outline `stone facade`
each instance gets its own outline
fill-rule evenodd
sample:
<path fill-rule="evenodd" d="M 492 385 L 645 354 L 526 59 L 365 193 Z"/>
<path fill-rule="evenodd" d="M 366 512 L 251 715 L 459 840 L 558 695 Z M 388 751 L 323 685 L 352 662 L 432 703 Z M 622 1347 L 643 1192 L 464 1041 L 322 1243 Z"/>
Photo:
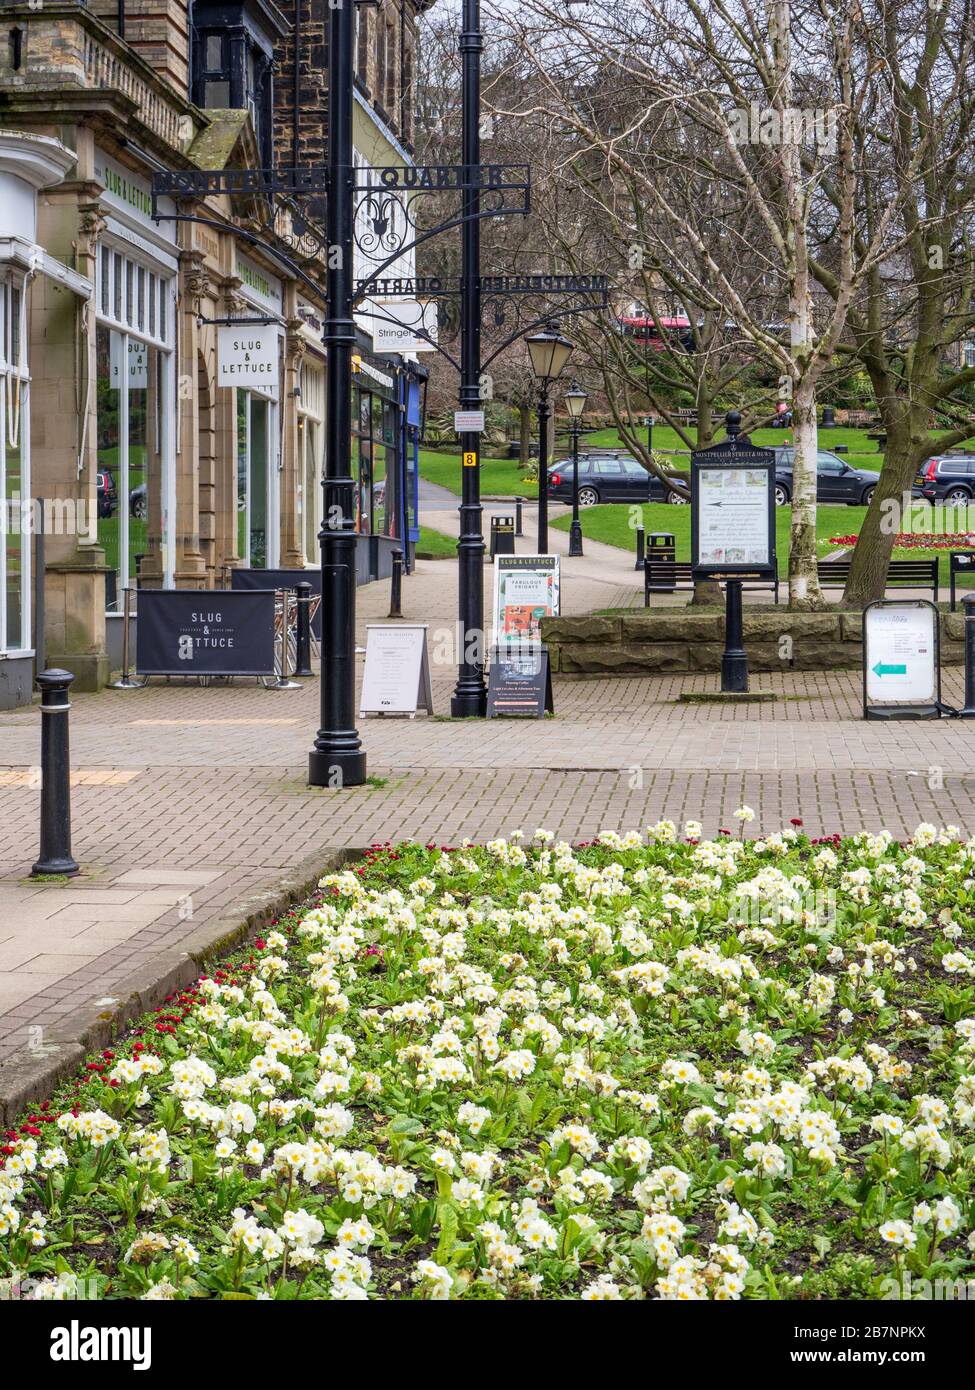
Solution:
<path fill-rule="evenodd" d="M 279 383 L 265 422 L 268 478 L 266 556 L 282 567 L 297 568 L 309 562 L 307 509 L 319 505 L 301 449 L 301 371 L 323 372 L 324 269 L 320 261 L 305 261 L 305 271 L 322 289 L 297 281 L 274 251 L 293 252 L 287 206 L 255 236 L 255 221 L 244 200 L 215 195 L 181 206 L 210 223 L 152 221 L 148 184 L 155 169 L 254 168 L 262 162 L 248 109 L 203 109 L 192 102 L 192 8 L 188 0 L 126 0 L 122 36 L 116 0 L 45 0 L 42 7 L 26 2 L 0 5 L 0 124 L 6 130 L 54 138 L 69 155 L 70 173 L 37 193 L 36 244 L 88 286 L 86 296 L 40 273 L 29 284 L 31 466 L 34 495 L 69 500 L 90 517 L 98 515 L 100 481 L 113 454 L 104 414 L 108 336 L 139 345 L 141 328 L 115 323 L 119 305 L 98 301 L 110 257 L 122 255 L 128 295 L 142 294 L 152 272 L 172 286 L 163 386 L 145 366 L 147 399 L 170 454 L 163 495 L 146 481 L 146 547 L 133 559 L 141 586 L 221 587 L 247 558 L 242 552 L 239 462 L 243 446 L 238 391 L 217 385 L 217 320 L 269 313 L 279 335 Z M 46 539 L 44 600 L 46 664 L 64 666 L 76 674 L 76 690 L 105 685 L 119 650 L 111 596 L 120 566 L 101 525 L 98 532 L 62 534 Z M 329 0 L 288 0 L 275 14 L 274 164 L 322 165 L 326 157 L 326 36 Z M 358 5 L 364 75 L 358 81 L 355 142 L 371 163 L 401 163 L 410 103 L 397 84 L 411 69 L 417 14 L 425 0 L 389 0 L 378 10 Z M 379 83 L 393 111 L 372 102 L 370 85 Z M 148 441 L 145 456 L 134 476 L 149 478 Z M 268 286 L 273 301 L 253 291 L 254 284 Z M 127 485 L 118 507 L 134 505 Z"/>
<path fill-rule="evenodd" d="M 724 633 L 723 612 L 691 613 L 675 608 L 665 612 L 555 618 L 542 620 L 542 637 L 548 648 L 552 669 L 567 677 L 596 678 L 632 674 L 697 673 L 720 670 Z M 786 608 L 744 612 L 744 643 L 751 672 L 855 670 L 862 666 L 862 618 L 860 612 L 790 613 Z M 955 665 L 964 663 L 964 617 L 959 613 L 941 615 L 940 645 L 942 665 Z"/>

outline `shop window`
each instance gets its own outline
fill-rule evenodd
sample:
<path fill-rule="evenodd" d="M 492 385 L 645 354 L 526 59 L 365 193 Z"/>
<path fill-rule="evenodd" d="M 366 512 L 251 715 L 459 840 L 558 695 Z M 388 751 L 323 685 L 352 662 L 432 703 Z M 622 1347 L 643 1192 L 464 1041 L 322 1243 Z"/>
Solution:
<path fill-rule="evenodd" d="M 0 497 L 3 503 L 3 514 L 0 526 L 0 651 L 17 651 L 27 649 L 30 639 L 29 606 L 30 527 L 24 524 L 31 498 L 29 471 L 29 389 L 26 322 L 26 296 L 21 278 L 11 276 L 0 282 Z"/>
<path fill-rule="evenodd" d="M 107 579 L 107 611 L 122 612 L 125 588 L 163 587 L 170 579 L 165 541 L 169 511 L 168 486 L 170 471 L 167 465 L 171 407 L 168 354 L 135 336 L 99 324 L 96 333 L 97 391 L 97 487 L 98 541 L 104 549 L 110 573 Z"/>
<path fill-rule="evenodd" d="M 251 391 L 238 388 L 236 401 L 237 417 L 237 552 L 240 559 L 251 568 L 274 566 L 276 548 L 273 543 L 271 443 L 272 416 L 271 401 Z"/>
<path fill-rule="evenodd" d="M 397 468 L 399 408 L 394 398 L 373 390 L 357 388 L 358 401 L 354 419 L 355 455 L 357 466 L 357 504 L 356 529 L 364 533 L 395 535 L 399 493 Z"/>
<path fill-rule="evenodd" d="M 319 368 L 306 363 L 301 366 L 298 423 L 299 497 L 300 528 L 303 541 L 303 552 L 307 563 L 316 564 L 319 558 L 319 546 L 318 535 L 321 524 L 323 503 L 322 482 L 324 463 L 324 372 Z"/>

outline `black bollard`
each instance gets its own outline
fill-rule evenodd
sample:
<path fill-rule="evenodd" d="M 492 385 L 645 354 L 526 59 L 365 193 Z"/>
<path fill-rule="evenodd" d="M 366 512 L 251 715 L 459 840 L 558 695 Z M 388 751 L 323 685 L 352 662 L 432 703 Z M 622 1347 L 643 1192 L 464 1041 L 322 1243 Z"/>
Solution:
<path fill-rule="evenodd" d="M 399 549 L 394 549 L 392 553 L 392 564 L 390 610 L 388 616 L 392 618 L 401 618 L 403 558 L 403 552 Z"/>
<path fill-rule="evenodd" d="M 645 547 L 645 528 L 641 525 L 636 527 L 636 558 L 635 569 L 639 571 L 643 569 L 644 565 Z"/>
<path fill-rule="evenodd" d="M 975 593 L 964 595 L 963 602 L 965 613 L 965 695 L 964 706 L 959 712 L 959 717 L 975 718 Z"/>
<path fill-rule="evenodd" d="M 515 536 L 520 538 L 523 534 L 522 523 L 522 499 L 520 496 L 515 498 L 516 517 L 515 526 Z"/>
<path fill-rule="evenodd" d="M 748 661 L 743 645 L 742 581 L 729 578 L 726 582 L 726 607 L 725 648 L 721 660 L 721 692 L 743 693 L 748 691 Z"/>
<path fill-rule="evenodd" d="M 299 677 L 310 677 L 314 674 L 311 665 L 311 624 L 310 617 L 312 598 L 312 590 L 309 582 L 300 582 L 296 584 L 297 604 L 296 631 L 296 668 L 294 674 Z"/>
<path fill-rule="evenodd" d="M 75 676 L 71 673 L 57 668 L 39 673 L 36 679 L 42 693 L 41 758 L 42 785 L 41 794 L 40 857 L 31 870 L 31 877 L 46 875 L 77 875 L 80 867 L 71 855 L 70 769 L 68 712 L 70 707 L 68 689 Z"/>

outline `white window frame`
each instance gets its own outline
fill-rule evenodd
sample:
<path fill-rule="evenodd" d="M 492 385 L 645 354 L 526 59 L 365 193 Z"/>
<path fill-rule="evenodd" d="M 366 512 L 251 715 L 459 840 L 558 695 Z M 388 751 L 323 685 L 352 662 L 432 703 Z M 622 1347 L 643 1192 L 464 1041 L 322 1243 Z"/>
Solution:
<path fill-rule="evenodd" d="M 31 516 L 29 330 L 28 300 L 29 284 L 26 273 L 9 270 L 0 277 L 0 502 L 2 509 L 0 516 L 0 653 L 15 656 L 33 655 L 31 598 L 32 586 L 32 526 L 24 520 Z M 21 640 L 17 646 L 10 646 L 7 625 L 8 536 L 15 525 L 19 528 L 21 551 Z M 17 419 L 17 438 L 20 451 L 20 510 L 16 518 L 7 496 L 7 454 L 14 396 L 18 391 L 20 398 Z M 12 342 L 13 319 L 10 310 L 14 289 L 20 292 L 18 348 L 17 361 L 13 361 Z"/>
<path fill-rule="evenodd" d="M 137 252 L 129 242 L 106 231 L 98 245 L 95 305 L 97 326 L 119 335 L 119 361 L 127 364 L 130 338 L 157 350 L 162 360 L 159 407 L 160 447 L 162 462 L 162 532 L 163 588 L 175 587 L 175 551 L 174 536 L 176 501 L 175 466 L 176 431 L 175 362 L 174 340 L 177 303 L 176 278 L 169 268 Z M 119 563 L 118 608 L 109 612 L 121 612 L 122 594 L 136 578 L 129 572 L 129 460 L 128 441 L 129 416 L 128 379 L 120 387 L 118 452 Z"/>

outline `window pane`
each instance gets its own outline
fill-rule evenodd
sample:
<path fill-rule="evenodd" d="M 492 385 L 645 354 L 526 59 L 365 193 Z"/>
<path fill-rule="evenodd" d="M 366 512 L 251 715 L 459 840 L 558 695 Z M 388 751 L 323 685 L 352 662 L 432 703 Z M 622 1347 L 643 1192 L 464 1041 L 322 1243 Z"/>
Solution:
<path fill-rule="evenodd" d="M 223 40 L 221 35 L 211 35 L 206 36 L 205 45 L 205 72 L 210 73 L 220 73 L 223 66 Z"/>
<path fill-rule="evenodd" d="M 100 300 L 102 313 L 109 314 L 110 298 L 111 260 L 109 248 L 102 245 L 100 263 L 101 267 Z"/>
<path fill-rule="evenodd" d="M 225 81 L 208 81 L 204 85 L 204 107 L 210 108 L 227 109 L 230 105 L 230 83 Z"/>
<path fill-rule="evenodd" d="M 238 515 L 237 536 L 237 555 L 242 561 L 247 559 L 247 550 L 246 518 L 248 486 L 248 393 L 238 388 L 236 397 L 237 417 L 237 500 Z"/>
<path fill-rule="evenodd" d="M 24 514 L 21 506 L 28 498 L 27 480 L 22 473 L 24 456 L 22 444 L 27 404 L 27 388 L 20 388 L 20 410 L 15 415 L 17 390 L 15 385 L 4 402 L 14 418 L 7 422 L 0 414 L 0 424 L 4 426 L 5 470 L 3 533 L 0 537 L 0 545 L 6 544 L 6 585 L 5 602 L 6 624 L 6 647 L 11 650 L 22 648 L 25 644 L 24 603 L 24 547 L 30 544 L 29 533 L 25 534 L 21 519 Z M 16 443 L 10 441 L 10 433 L 15 433 Z"/>
<path fill-rule="evenodd" d="M 252 395 L 251 402 L 250 455 L 250 533 L 251 568 L 266 568 L 268 556 L 268 402 Z"/>
<path fill-rule="evenodd" d="M 155 275 L 150 272 L 148 278 L 148 331 L 150 335 L 155 335 L 156 327 L 156 303 L 158 292 L 158 284 Z"/>
<path fill-rule="evenodd" d="M 117 253 L 113 255 L 114 275 L 114 293 L 113 297 L 114 317 L 121 322 L 122 316 L 123 290 L 123 257 Z"/>
<path fill-rule="evenodd" d="M 118 495 L 121 389 L 124 378 L 122 358 L 122 335 L 99 326 L 96 331 L 97 520 L 99 544 L 103 547 L 110 572 L 106 577 L 106 604 L 109 612 L 118 612 L 121 586 Z"/>
<path fill-rule="evenodd" d="M 140 330 L 145 330 L 145 307 L 146 285 L 146 270 L 140 265 L 137 272 L 137 325 Z"/>
<path fill-rule="evenodd" d="M 119 490 L 119 512 L 125 506 L 128 515 L 127 562 L 126 568 L 127 582 L 130 587 L 138 586 L 142 562 L 146 556 L 146 517 L 136 515 L 136 508 L 149 502 L 148 454 L 150 446 L 150 435 L 155 436 L 153 405 L 157 398 L 158 382 L 154 379 L 155 357 L 145 343 L 130 336 L 127 340 L 128 441 L 124 464 L 117 479 Z M 161 494 L 157 473 L 156 501 Z M 150 403 L 150 379 L 153 386 Z"/>

